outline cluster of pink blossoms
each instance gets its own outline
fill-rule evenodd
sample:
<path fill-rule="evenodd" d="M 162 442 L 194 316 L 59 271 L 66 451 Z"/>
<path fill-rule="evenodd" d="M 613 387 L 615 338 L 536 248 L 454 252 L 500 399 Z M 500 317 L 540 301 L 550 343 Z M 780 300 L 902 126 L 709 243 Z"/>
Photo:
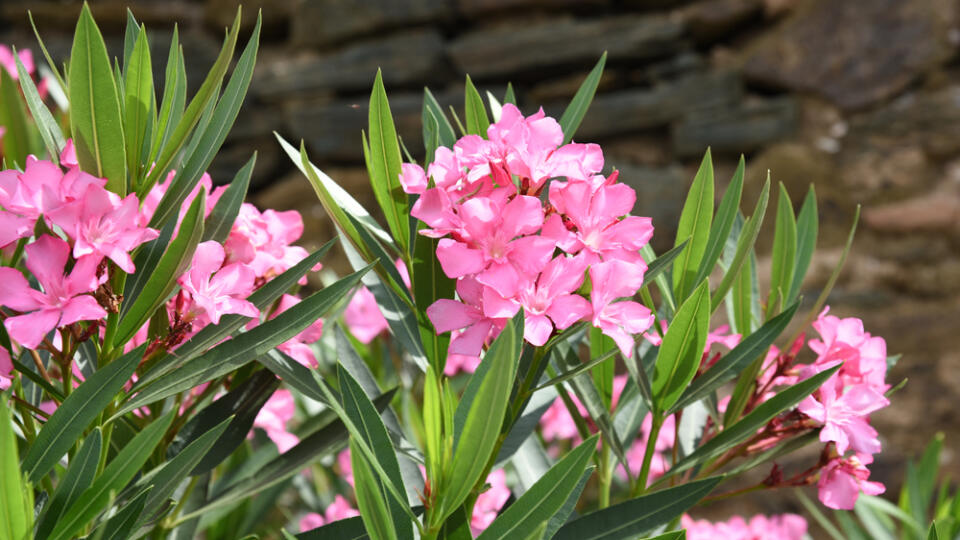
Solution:
<path fill-rule="evenodd" d="M 426 172 L 417 165 L 404 164 L 401 182 L 406 192 L 420 195 L 410 213 L 430 227 L 420 233 L 438 239 L 437 257 L 447 277 L 456 279 L 458 300 L 440 299 L 426 310 L 438 333 L 453 331 L 449 353 L 477 358 L 483 348 L 522 307 L 525 314 L 525 339 L 533 345 L 543 345 L 555 330 L 562 330 L 581 320 L 587 320 L 615 340 L 625 356 L 632 353 L 635 335 L 648 329 L 654 316 L 640 303 L 619 299 L 633 296 L 642 285 L 646 265 L 638 252 L 654 233 L 649 218 L 628 216 L 635 202 L 635 190 L 617 182 L 616 172 L 608 177 L 600 175 L 604 159 L 598 144 L 564 144 L 560 125 L 541 111 L 525 118 L 514 105 L 504 105 L 500 121 L 489 126 L 486 139 L 472 134 L 458 140 L 452 149 L 440 147 Z M 588 272 L 592 282 L 588 300 L 580 291 Z M 547 204 L 539 198 L 551 178 L 549 187 Z"/>
<path fill-rule="evenodd" d="M 770 516 L 760 515 L 755 515 L 748 521 L 739 516 L 735 516 L 725 522 L 712 523 L 706 520 L 695 520 L 686 514 L 681 517 L 681 525 L 686 531 L 686 539 L 691 540 L 802 540 L 807 537 L 808 526 L 806 520 L 801 516 L 794 514 L 787 514 Z"/>

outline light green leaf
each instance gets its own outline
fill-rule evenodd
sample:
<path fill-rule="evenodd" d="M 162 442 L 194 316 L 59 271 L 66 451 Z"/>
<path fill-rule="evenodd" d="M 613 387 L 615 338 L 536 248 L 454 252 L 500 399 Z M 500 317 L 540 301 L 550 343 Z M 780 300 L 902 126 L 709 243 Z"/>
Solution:
<path fill-rule="evenodd" d="M 502 103 L 505 104 L 509 103 L 510 104 L 517 105 L 517 101 L 514 89 L 512 83 L 508 82 L 507 87 Z"/>
<path fill-rule="evenodd" d="M 710 312 L 709 282 L 705 279 L 680 307 L 670 325 L 659 349 L 652 381 L 652 389 L 655 407 L 660 411 L 667 411 L 677 401 L 699 368 L 709 330 Z"/>
<path fill-rule="evenodd" d="M 467 134 L 473 134 L 486 138 L 487 134 L 487 129 L 490 123 L 482 98 L 473 83 L 468 74 L 466 78 L 465 95 L 465 113 Z"/>
<path fill-rule="evenodd" d="M 815 249 L 818 233 L 818 225 L 819 217 L 815 191 L 812 183 L 797 218 L 797 241 L 796 260 L 792 283 L 787 294 L 786 302 L 792 302 L 797 298 Z"/>
<path fill-rule="evenodd" d="M 125 142 L 119 95 L 105 44 L 88 6 L 84 4 L 76 27 L 70 59 L 68 92 L 70 104 L 70 126 L 79 165 L 85 171 L 108 180 L 106 188 L 122 197 L 127 191 Z"/>
<path fill-rule="evenodd" d="M 100 459 L 102 440 L 101 431 L 98 426 L 88 435 L 80 449 L 70 462 L 66 472 L 58 484 L 56 490 L 50 500 L 44 507 L 44 513 L 41 517 L 36 532 L 36 538 L 47 538 L 66 510 L 76 501 L 80 494 L 90 487 L 94 481 Z"/>
<path fill-rule="evenodd" d="M 220 197 L 205 222 L 203 235 L 201 241 L 213 240 L 221 244 L 227 239 L 245 198 L 258 153 L 254 152 L 253 156 L 248 161 L 237 173 L 227 188 Z"/>
<path fill-rule="evenodd" d="M 403 253 L 408 253 L 410 234 L 410 221 L 408 217 L 407 196 L 399 180 L 402 161 L 395 128 L 384 86 L 381 73 L 378 69 L 369 103 L 369 153 L 365 153 L 367 168 L 374 194 L 383 212 L 394 239 Z"/>
<path fill-rule="evenodd" d="M 64 137 L 60 126 L 53 117 L 50 111 L 43 102 L 31 77 L 20 60 L 16 50 L 14 50 L 14 58 L 16 62 L 19 82 L 28 107 L 47 150 L 52 160 L 58 160 L 60 153 L 65 145 Z"/>
<path fill-rule="evenodd" d="M 698 283 L 710 275 L 725 246 L 731 230 L 738 215 L 742 192 L 745 170 L 745 160 L 741 154 L 739 163 L 718 207 L 710 232 L 705 253 L 693 282 Z"/>
<path fill-rule="evenodd" d="M 3 145 L 3 157 L 6 161 L 7 167 L 23 169 L 26 164 L 26 158 L 30 151 L 30 135 L 28 129 L 26 111 L 16 82 L 5 67 L 0 72 L 0 123 L 5 129 L 2 139 Z"/>
<path fill-rule="evenodd" d="M 607 56 L 606 50 L 579 88 L 570 103 L 565 110 L 559 121 L 564 137 L 564 144 L 569 143 L 585 115 L 593 99 L 603 73 Z M 507 89 L 512 91 L 512 86 Z"/>
<path fill-rule="evenodd" d="M 796 221 L 793 211 L 792 203 L 784 185 L 780 182 L 778 204 L 771 260 L 771 272 L 770 293 L 766 310 L 767 318 L 778 312 L 776 306 L 778 298 L 786 294 L 793 281 L 797 244 L 797 236 Z"/>
<path fill-rule="evenodd" d="M 153 163 L 161 148 L 165 145 L 182 116 L 186 105 L 186 77 L 185 68 L 179 41 L 178 26 L 174 25 L 165 71 L 164 82 L 164 90 L 148 157 L 144 162 Z M 145 178 L 146 171 L 141 171 L 134 182 L 139 186 Z"/>
<path fill-rule="evenodd" d="M 430 90 L 424 87 L 424 102 L 423 106 L 425 110 L 429 110 L 438 123 L 438 141 L 440 146 L 451 148 L 457 139 L 456 135 L 452 126 L 446 116 L 443 110 Z"/>
<path fill-rule="evenodd" d="M 144 146 L 148 131 L 152 130 L 155 121 L 152 116 L 156 109 L 156 102 L 149 45 L 145 28 L 138 32 L 134 47 L 129 57 L 125 56 L 124 76 L 125 80 L 123 113 L 127 166 L 132 178 L 137 179 L 145 166 L 149 168 L 149 164 L 144 164 L 141 159 L 144 152 Z"/>
<path fill-rule="evenodd" d="M 54 466 L 73 444 L 78 440 L 89 425 L 111 402 L 115 396 L 129 380 L 142 357 L 144 347 L 139 347 L 100 369 L 73 391 L 46 422 L 25 456 L 21 467 L 33 483 L 39 482 Z"/>
<path fill-rule="evenodd" d="M 366 529 L 372 540 L 393 540 L 397 538 L 393 520 L 387 508 L 387 502 L 374 474 L 370 469 L 362 452 L 358 450 L 352 438 L 350 443 L 351 457 L 351 463 L 354 476 L 354 485 L 359 510 Z M 405 518 L 404 514 L 400 515 L 399 518 Z M 409 530 L 409 521 L 406 526 Z"/>
<path fill-rule="evenodd" d="M 737 245 L 734 256 L 720 284 L 712 294 L 712 310 L 716 311 L 733 284 L 735 279 L 739 276 L 744 263 L 753 252 L 753 247 L 763 221 L 768 202 L 770 182 L 769 176 L 762 189 L 753 213 L 744 223 Z"/>
<path fill-rule="evenodd" d="M 0 394 L 0 537 L 12 539 L 27 538 L 33 527 L 33 490 L 24 479 L 24 475 L 18 463 L 17 437 L 13 429 L 14 425 L 5 394 Z"/>
<path fill-rule="evenodd" d="M 710 233 L 714 204 L 714 180 L 712 160 L 710 150 L 708 149 L 687 195 L 678 226 L 675 245 L 689 238 L 690 242 L 687 248 L 680 256 L 674 267 L 673 276 L 674 293 L 678 301 L 682 302 L 695 284 L 694 280 L 698 268 L 706 250 Z"/>

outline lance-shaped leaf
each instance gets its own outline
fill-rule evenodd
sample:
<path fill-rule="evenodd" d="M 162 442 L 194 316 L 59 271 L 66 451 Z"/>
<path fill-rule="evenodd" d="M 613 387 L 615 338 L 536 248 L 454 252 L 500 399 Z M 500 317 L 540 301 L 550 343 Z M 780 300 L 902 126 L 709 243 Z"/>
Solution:
<path fill-rule="evenodd" d="M 598 436 L 593 436 L 571 451 L 552 467 L 525 493 L 510 506 L 479 536 L 479 540 L 507 539 L 514 538 L 519 534 L 529 531 L 546 522 L 561 509 L 569 496 L 575 489 L 596 447 Z"/>
<path fill-rule="evenodd" d="M 26 164 L 26 158 L 30 151 L 30 138 L 27 125 L 27 117 L 17 84 L 8 71 L 4 67 L 0 72 L 0 124 L 5 130 L 3 138 L 3 155 L 8 167 L 24 168 Z"/>
<path fill-rule="evenodd" d="M 436 254 L 438 240 L 421 235 L 417 235 L 414 240 L 411 278 L 414 297 L 418 312 L 417 320 L 423 345 L 428 359 L 438 372 L 442 372 L 446 360 L 449 335 L 438 335 L 426 314 L 426 308 L 439 299 L 444 298 L 453 299 L 457 282 L 451 279 L 443 272 Z"/>
<path fill-rule="evenodd" d="M 722 431 L 716 436 L 708 441 L 669 470 L 659 481 L 663 481 L 670 476 L 688 469 L 717 456 L 754 434 L 776 416 L 794 406 L 821 386 L 840 366 L 835 366 L 787 388 L 781 391 L 771 398 L 758 406 L 740 420 Z"/>
<path fill-rule="evenodd" d="M 361 517 L 357 516 L 332 522 L 317 528 L 302 532 L 294 537 L 300 540 L 364 540 L 370 538 L 367 534 Z"/>
<path fill-rule="evenodd" d="M 786 302 L 793 302 L 798 296 L 802 283 L 810 264 L 816 244 L 818 233 L 818 224 L 819 220 L 816 196 L 813 184 L 811 184 L 797 218 L 797 245 L 795 265 L 792 282 L 786 297 Z"/>
<path fill-rule="evenodd" d="M 424 111 L 429 111 L 438 124 L 438 131 L 437 133 L 439 145 L 451 148 L 457 139 L 452 126 L 446 116 L 443 110 L 430 90 L 424 87 L 424 96 L 423 107 Z"/>
<path fill-rule="evenodd" d="M 364 269 L 348 276 L 315 293 L 276 317 L 213 348 L 179 367 L 168 374 L 160 377 L 148 385 L 120 410 L 120 414 L 191 388 L 243 366 L 293 337 L 319 318 L 343 298 L 355 286 L 370 267 Z"/>
<path fill-rule="evenodd" d="M 713 293 L 711 302 L 713 312 L 717 309 L 743 268 L 744 262 L 751 256 L 756 239 L 763 221 L 768 202 L 770 182 L 768 176 L 757 202 L 753 213 L 744 223 L 739 237 L 737 241 L 735 253 L 720 284 Z"/>
<path fill-rule="evenodd" d="M 68 88 L 70 107 L 70 125 L 79 164 L 82 170 L 99 177 L 107 178 L 107 189 L 123 197 L 127 191 L 125 142 L 119 95 L 104 41 L 88 6 L 84 4 L 76 28 L 71 52 Z"/>
<path fill-rule="evenodd" d="M 569 143 L 584 117 L 593 99 L 603 73 L 607 56 L 606 50 L 597 63 L 580 86 L 570 103 L 565 110 L 559 121 L 564 137 L 564 144 Z M 512 87 L 508 87 L 508 91 L 512 91 Z"/>
<path fill-rule="evenodd" d="M 82 492 L 89 488 L 93 483 L 98 467 L 102 442 L 101 430 L 97 427 L 87 437 L 80 449 L 70 461 L 68 468 L 59 483 L 52 497 L 44 507 L 44 512 L 41 517 L 35 534 L 37 538 L 46 538 L 63 515 L 66 509 L 73 505 Z"/>
<path fill-rule="evenodd" d="M 671 268 L 675 260 L 683 251 L 690 240 L 685 240 L 678 245 L 650 261 L 647 269 L 644 273 L 644 282 L 649 282 L 660 279 L 662 274 Z"/>
<path fill-rule="evenodd" d="M 564 525 L 553 538 L 557 540 L 613 540 L 633 538 L 650 533 L 658 527 L 670 522 L 710 493 L 723 477 L 717 476 L 684 484 L 638 497 L 580 517 Z"/>
<path fill-rule="evenodd" d="M 353 469 L 355 491 L 359 510 L 366 529 L 372 540 L 397 540 L 397 531 L 393 528 L 394 524 L 388 505 L 387 496 L 378 484 L 376 476 L 371 470 L 362 451 L 358 450 L 355 442 L 352 438 L 350 444 L 352 471 Z M 409 529 L 410 523 L 407 521 L 405 529 Z"/>
<path fill-rule="evenodd" d="M 64 540 L 74 537 L 81 528 L 108 506 L 112 493 L 119 491 L 134 477 L 146 461 L 173 420 L 176 409 L 159 419 L 152 422 L 133 438 L 113 459 L 96 479 L 91 487 L 87 489 L 67 511 L 57 524 L 50 538 L 57 540 Z"/>
<path fill-rule="evenodd" d="M 462 399 L 457 408 L 457 416 L 462 416 L 461 409 L 465 410 L 463 427 L 456 441 L 450 475 L 438 504 L 437 521 L 444 519 L 460 506 L 480 479 L 492 454 L 504 420 L 522 347 L 523 321 L 521 312 L 508 323 L 485 355 L 483 363 L 489 366 L 477 386 L 476 394 L 470 400 Z"/>
<path fill-rule="evenodd" d="M 114 347 L 128 342 L 149 319 L 158 307 L 163 304 L 174 290 L 177 278 L 186 270 L 192 259 L 195 249 L 203 234 L 203 219 L 206 197 L 205 191 L 201 190 L 189 207 L 181 224 L 176 238 L 171 242 L 154 268 L 137 268 L 137 274 L 144 273 L 149 276 L 143 286 L 142 290 L 135 297 L 127 299 L 133 303 L 125 312 L 119 323 L 113 342 Z"/>
<path fill-rule="evenodd" d="M 482 98 L 473 83 L 468 74 L 466 78 L 465 95 L 465 114 L 467 134 L 473 134 L 486 138 L 487 134 L 487 129 L 490 123 Z"/>
<path fill-rule="evenodd" d="M 698 283 L 709 276 L 721 255 L 739 212 L 745 171 L 745 160 L 741 154 L 739 163 L 719 205 L 711 227 L 706 249 L 693 282 Z"/>
<path fill-rule="evenodd" d="M 151 142 L 148 162 L 152 163 L 161 149 L 166 143 L 182 116 L 186 105 L 186 73 L 179 40 L 178 28 L 175 24 L 172 34 L 165 71 L 164 82 L 164 90 L 157 118 L 156 130 Z M 137 178 L 137 184 L 146 177 L 146 172 L 142 172 Z"/>
<path fill-rule="evenodd" d="M 0 395 L 0 517 L 0 537 L 14 539 L 28 538 L 33 525 L 33 490 L 24 479 L 24 475 L 18 463 L 17 437 L 14 432 L 12 416 L 7 404 L 6 395 Z"/>
<path fill-rule="evenodd" d="M 395 450 L 381 418 L 375 407 L 357 381 L 342 366 L 337 369 L 343 409 L 360 431 L 359 435 L 372 450 L 377 461 L 387 474 L 396 491 L 403 493 L 405 490 Z M 400 503 L 391 497 L 380 479 L 367 468 L 366 459 L 361 452 L 352 453 L 354 463 L 361 461 L 368 476 L 367 497 L 368 508 L 379 511 L 379 504 L 383 504 L 383 510 L 387 519 L 383 523 L 372 515 L 364 516 L 364 520 L 384 525 L 393 534 L 381 538 L 413 539 L 411 523 L 402 509 L 398 507 Z"/>
<path fill-rule="evenodd" d="M 682 302 L 695 284 L 694 280 L 698 268 L 706 250 L 710 233 L 714 204 L 714 180 L 712 158 L 708 148 L 688 193 L 679 221 L 675 243 L 678 244 L 690 237 L 690 242 L 675 264 L 673 274 L 674 293 L 678 301 Z"/>
<path fill-rule="evenodd" d="M 86 428 L 107 406 L 130 378 L 142 357 L 144 347 L 139 347 L 97 371 L 73 391 L 46 422 L 25 456 L 21 467 L 28 475 L 32 482 L 37 482 L 47 474 L 67 451 L 81 436 Z"/>
<path fill-rule="evenodd" d="M 777 337 L 782 333 L 793 317 L 799 306 L 799 302 L 795 302 L 780 314 L 769 321 L 759 329 L 742 340 L 736 347 L 723 357 L 707 371 L 695 379 L 685 390 L 677 402 L 669 408 L 667 412 L 674 412 L 702 399 L 717 389 L 721 385 L 734 378 L 757 358 L 765 356 L 766 352 Z"/>
<path fill-rule="evenodd" d="M 699 368 L 709 330 L 710 310 L 709 282 L 705 279 L 680 307 L 671 323 L 659 349 L 652 381 L 652 389 L 655 407 L 660 411 L 669 410 L 686 388 Z"/>
<path fill-rule="evenodd" d="M 141 517 L 144 509 L 147 505 L 150 494 L 155 490 L 149 485 L 127 503 L 115 514 L 94 530 L 90 537 L 99 540 L 125 540 L 129 538 Z"/>
<path fill-rule="evenodd" d="M 791 201 L 784 185 L 780 183 L 778 203 L 771 260 L 771 272 L 770 293 L 766 310 L 768 318 L 773 314 L 777 313 L 777 299 L 785 303 L 785 296 L 792 285 L 797 247 L 797 233 L 796 222 Z"/>
<path fill-rule="evenodd" d="M 255 151 L 253 155 L 248 161 L 237 173 L 227 188 L 220 197 L 205 222 L 203 235 L 201 241 L 213 240 L 221 244 L 227 239 L 245 198 L 257 157 L 257 153 Z"/>
<path fill-rule="evenodd" d="M 23 65 L 15 49 L 14 58 L 17 66 L 18 80 L 30 112 L 51 159 L 57 159 L 65 144 L 64 136 L 60 127 L 43 101 L 31 77 Z"/>
<path fill-rule="evenodd" d="M 382 79 L 381 71 L 378 69 L 369 102 L 369 147 L 365 146 L 365 158 L 374 194 L 386 218 L 388 226 L 401 250 L 406 254 L 409 243 L 410 233 L 410 221 L 408 217 L 407 195 L 404 191 L 400 182 L 401 166 L 402 161 L 395 127 Z"/>
<path fill-rule="evenodd" d="M 145 28 L 138 32 L 132 51 L 124 67 L 124 101 L 123 114 L 126 158 L 131 177 L 137 178 L 142 168 L 150 165 L 142 163 L 143 148 L 149 132 L 153 129 L 156 102 L 149 45 Z"/>

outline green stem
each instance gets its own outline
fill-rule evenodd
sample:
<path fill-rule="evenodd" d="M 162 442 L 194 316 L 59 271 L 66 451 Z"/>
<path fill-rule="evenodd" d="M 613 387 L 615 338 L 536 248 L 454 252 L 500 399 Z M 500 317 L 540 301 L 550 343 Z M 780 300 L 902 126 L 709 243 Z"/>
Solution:
<path fill-rule="evenodd" d="M 598 458 L 599 462 L 598 467 L 598 474 L 600 483 L 599 490 L 599 509 L 607 508 L 610 504 L 610 493 L 611 489 L 613 468 L 610 462 L 610 453 L 607 447 L 607 443 L 605 439 L 601 439 L 601 449 Z"/>
<path fill-rule="evenodd" d="M 632 496 L 635 497 L 643 494 L 647 487 L 647 483 L 652 460 L 660 430 L 663 424 L 664 420 L 659 414 L 654 414 L 652 418 L 652 423 L 646 447 L 643 461 L 640 473 L 637 482 L 634 487 Z"/>

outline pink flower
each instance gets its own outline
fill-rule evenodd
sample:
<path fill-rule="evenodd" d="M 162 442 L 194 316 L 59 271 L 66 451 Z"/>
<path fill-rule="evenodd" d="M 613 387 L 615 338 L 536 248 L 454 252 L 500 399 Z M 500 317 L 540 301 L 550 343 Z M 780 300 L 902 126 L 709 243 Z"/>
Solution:
<path fill-rule="evenodd" d="M 178 219 L 174 234 L 179 230 L 179 226 L 190 206 L 202 189 L 207 193 L 205 212 L 205 217 L 210 214 L 227 186 L 213 188 L 211 176 L 204 172 L 200 179 L 182 203 L 178 215 Z M 157 208 L 170 186 L 176 174 L 176 170 L 171 170 L 164 181 L 154 185 L 144 198 L 142 202 L 139 220 L 141 225 L 146 226 L 152 218 Z"/>
<path fill-rule="evenodd" d="M 280 453 L 284 453 L 300 441 L 297 437 L 287 431 L 286 424 L 293 418 L 295 411 L 295 403 L 292 395 L 288 390 L 278 389 L 266 402 L 257 415 L 254 421 L 254 427 L 258 427 L 264 430 L 269 438 L 276 444 Z"/>
<path fill-rule="evenodd" d="M 835 441 L 838 452 L 842 455 L 850 448 L 857 452 L 868 454 L 878 453 L 882 448 L 877 433 L 868 423 L 868 414 L 889 405 L 889 401 L 872 387 L 866 384 L 858 384 L 844 389 L 837 386 L 838 375 L 834 373 L 815 394 L 804 399 L 798 406 L 798 410 L 823 425 L 819 436 L 822 442 Z"/>
<path fill-rule="evenodd" d="M 653 324 L 654 316 L 645 306 L 633 301 L 615 301 L 619 298 L 633 296 L 642 286 L 645 267 L 642 263 L 630 263 L 617 259 L 595 264 L 589 269 L 593 287 L 591 295 L 593 314 L 593 325 L 615 341 L 624 357 L 631 357 L 634 346 L 633 335 L 644 332 Z"/>
<path fill-rule="evenodd" d="M 545 412 L 540 421 L 542 435 L 545 441 L 579 440 L 579 434 L 575 423 L 564 403 L 560 398 L 557 398 Z M 578 408 L 582 406 L 577 401 Z M 586 412 L 584 408 L 584 416 Z"/>
<path fill-rule="evenodd" d="M 0 347 L 0 390 L 5 390 L 11 385 L 13 373 L 13 366 L 9 352 L 5 347 Z"/>
<path fill-rule="evenodd" d="M 76 258 L 93 254 L 111 259 L 126 273 L 131 274 L 136 270 L 129 252 L 141 244 L 159 236 L 156 230 L 139 226 L 138 221 L 139 201 L 135 194 L 131 194 L 121 201 L 116 195 L 95 184 L 88 186 L 84 196 L 75 203 L 64 205 L 49 213 L 50 220 L 65 231 L 74 241 L 73 254 Z"/>
<path fill-rule="evenodd" d="M 59 159 L 61 166 L 69 168 L 77 167 L 79 165 L 76 154 L 76 150 L 72 138 L 68 138 L 64 148 L 61 152 Z"/>
<path fill-rule="evenodd" d="M 360 341 L 366 344 L 371 342 L 376 337 L 389 328 L 387 321 L 383 316 L 372 293 L 368 288 L 361 286 L 351 299 L 343 313 L 344 320 L 350 332 Z"/>
<path fill-rule="evenodd" d="M 426 175 L 423 169 L 418 165 L 410 163 L 403 163 L 401 166 L 401 172 L 399 179 L 404 191 L 411 194 L 421 194 L 426 190 L 428 183 Z"/>
<path fill-rule="evenodd" d="M 0 209 L 0 247 L 9 245 L 22 238 L 28 238 L 33 234 L 36 221 L 37 220 L 25 217 Z"/>
<path fill-rule="evenodd" d="M 350 503 L 341 495 L 335 495 L 334 502 L 329 505 L 325 511 L 325 518 L 328 523 L 361 515 L 358 511 L 350 505 Z"/>
<path fill-rule="evenodd" d="M 822 339 L 810 339 L 809 346 L 818 356 L 815 364 L 824 368 L 843 362 L 840 372 L 844 384 L 866 383 L 874 387 L 880 392 L 884 392 L 890 387 L 884 381 L 887 369 L 885 341 L 880 337 L 874 337 L 865 331 L 861 320 L 853 317 L 841 319 L 827 314 L 830 307 L 826 307 L 813 324 Z"/>
<path fill-rule="evenodd" d="M 19 76 L 14 55 L 10 47 L 0 44 L 0 66 L 7 70 L 13 80 L 18 80 Z M 35 67 L 31 49 L 22 49 L 16 53 L 28 74 L 33 74 L 35 71 Z"/>
<path fill-rule="evenodd" d="M 848 458 L 836 458 L 831 461 L 821 470 L 818 485 L 818 493 L 820 501 L 827 507 L 842 510 L 853 510 L 860 492 L 870 495 L 879 495 L 885 491 L 884 485 L 878 482 L 868 482 L 870 472 L 855 455 Z"/>
<path fill-rule="evenodd" d="M 294 337 L 280 345 L 277 348 L 307 367 L 317 367 L 318 363 L 314 352 L 309 344 L 314 343 L 322 337 L 324 321 L 321 319 L 317 319 Z M 277 309 L 270 315 L 270 320 L 299 303 L 302 299 L 289 294 L 283 294 L 280 299 Z"/>
<path fill-rule="evenodd" d="M 444 370 L 444 374 L 451 378 L 459 372 L 468 373 L 474 373 L 480 362 L 479 356 L 473 356 L 457 354 L 448 354 L 445 364 Z M 454 336 L 454 341 L 460 334 L 458 334 Z"/>
<path fill-rule="evenodd" d="M 352 468 L 351 453 L 348 447 L 337 454 L 337 463 L 340 469 L 340 472 L 345 481 L 352 486 L 354 485 L 354 478 Z"/>
<path fill-rule="evenodd" d="M 498 333 L 508 319 L 501 317 L 497 318 L 485 316 L 485 299 L 492 298 L 502 300 L 495 292 L 491 295 L 483 292 L 488 289 L 469 276 L 457 281 L 457 292 L 463 302 L 447 299 L 439 299 L 427 308 L 426 312 L 438 334 L 463 329 L 460 333 L 453 335 L 449 349 L 449 353 L 474 357 L 479 356 L 483 346 L 493 333 Z"/>
<path fill-rule="evenodd" d="M 686 529 L 688 540 L 801 540 L 806 538 L 808 526 L 806 520 L 801 516 L 794 514 L 786 514 L 770 516 L 756 515 L 747 522 L 741 516 L 735 516 L 725 522 L 712 523 L 706 520 L 695 520 L 686 514 L 681 517 L 681 527 Z"/>
<path fill-rule="evenodd" d="M 524 336 L 527 341 L 536 346 L 540 346 L 546 343 L 555 328 L 562 330 L 580 320 L 589 318 L 592 312 L 590 303 L 583 297 L 573 294 L 583 283 L 587 262 L 585 257 L 568 258 L 562 254 L 549 262 L 534 282 L 528 281 L 521 285 L 518 291 L 518 299 L 524 310 L 525 319 Z"/>
<path fill-rule="evenodd" d="M 188 293 L 193 304 L 188 312 L 190 316 L 205 315 L 214 324 L 218 324 L 221 316 L 227 314 L 237 314 L 249 317 L 257 317 L 260 311 L 251 303 L 245 299 L 253 290 L 255 276 L 250 268 L 243 264 L 232 263 L 222 267 L 224 256 L 223 246 L 214 241 L 208 241 L 199 244 L 196 249 L 190 270 L 177 279 L 184 291 Z"/>
<path fill-rule="evenodd" d="M 301 533 L 309 531 L 322 526 L 326 524 L 324 517 L 317 513 L 311 512 L 302 517 L 299 522 L 300 531 Z"/>
<path fill-rule="evenodd" d="M 479 495 L 474 506 L 470 525 L 473 535 L 477 536 L 488 527 L 495 519 L 500 510 L 512 494 L 506 485 L 505 474 L 501 468 L 490 473 L 487 478 L 487 483 L 491 486 Z"/>
<path fill-rule="evenodd" d="M 106 317 L 106 312 L 89 293 L 97 288 L 100 282 L 97 275 L 98 257 L 88 256 L 79 258 L 68 276 L 64 273 L 70 249 L 65 241 L 46 234 L 24 248 L 27 256 L 26 266 L 42 287 L 42 291 L 32 289 L 19 271 L 8 267 L 0 268 L 0 304 L 23 314 L 7 318 L 4 324 L 10 336 L 26 348 L 34 348 L 42 342 L 47 333 L 57 327 L 69 325 L 82 320 L 99 320 Z"/>
<path fill-rule="evenodd" d="M 77 168 L 71 168 L 65 175 L 59 166 L 49 161 L 41 161 L 28 155 L 26 166 L 23 173 L 13 169 L 0 171 L 0 205 L 9 211 L 24 217 L 35 219 L 63 205 L 71 204 L 83 197 L 90 185 L 105 186 L 107 179 L 97 178 L 81 171 Z"/>

